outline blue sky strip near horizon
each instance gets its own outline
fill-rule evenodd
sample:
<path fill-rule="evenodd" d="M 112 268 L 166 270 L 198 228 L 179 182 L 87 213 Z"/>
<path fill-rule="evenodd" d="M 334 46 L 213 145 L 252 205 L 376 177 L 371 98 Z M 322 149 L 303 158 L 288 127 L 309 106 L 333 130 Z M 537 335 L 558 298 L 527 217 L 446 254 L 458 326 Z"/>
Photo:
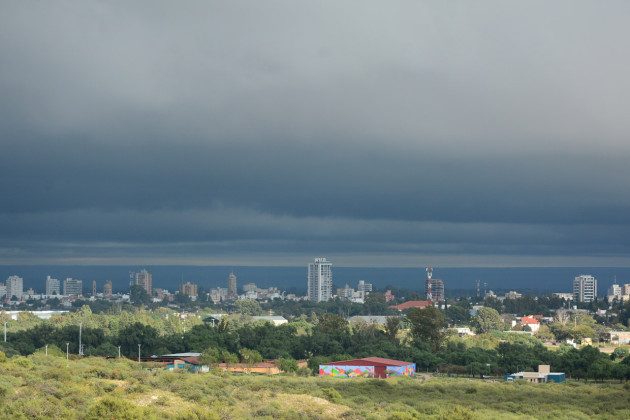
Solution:
<path fill-rule="evenodd" d="M 479 1 L 330 1 L 314 2 L 276 1 L 102 2 L 89 0 L 52 2 L 5 1 L 0 6 L 0 230 L 0 264 L 303 266 L 315 256 L 327 256 L 339 265 L 362 267 L 510 267 L 630 267 L 630 119 L 627 114 L 630 91 L 630 4 L 626 1 Z"/>

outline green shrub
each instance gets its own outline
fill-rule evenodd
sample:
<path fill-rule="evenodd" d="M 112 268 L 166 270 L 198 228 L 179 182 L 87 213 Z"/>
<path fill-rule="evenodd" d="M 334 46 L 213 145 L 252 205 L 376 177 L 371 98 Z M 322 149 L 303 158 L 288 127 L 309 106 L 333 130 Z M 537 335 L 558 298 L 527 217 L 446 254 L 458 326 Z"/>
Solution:
<path fill-rule="evenodd" d="M 125 400 L 109 397 L 105 397 L 93 405 L 88 412 L 86 418 L 90 420 L 115 419 L 118 420 L 127 420 L 142 419 L 145 415 L 144 411 L 134 406 Z"/>
<path fill-rule="evenodd" d="M 332 388 L 328 387 L 330 388 L 323 388 L 322 391 L 326 399 L 334 403 L 339 403 L 341 400 L 341 395 L 336 389 Z"/>

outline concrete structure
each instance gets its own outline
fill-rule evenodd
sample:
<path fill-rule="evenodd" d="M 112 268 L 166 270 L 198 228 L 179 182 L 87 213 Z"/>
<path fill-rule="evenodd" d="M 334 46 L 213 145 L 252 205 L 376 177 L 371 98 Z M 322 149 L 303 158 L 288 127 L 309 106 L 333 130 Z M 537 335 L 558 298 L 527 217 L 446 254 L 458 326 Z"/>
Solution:
<path fill-rule="evenodd" d="M 504 299 L 518 299 L 522 297 L 522 294 L 515 291 L 510 291 L 504 295 Z"/>
<path fill-rule="evenodd" d="M 363 280 L 359 280 L 357 288 L 357 291 L 367 293 L 371 292 L 373 289 L 373 287 L 371 283 L 368 283 Z"/>
<path fill-rule="evenodd" d="M 255 283 L 247 283 L 243 285 L 243 289 L 244 293 L 253 292 L 257 292 L 257 288 L 258 289 Z"/>
<path fill-rule="evenodd" d="M 574 297 L 573 293 L 557 292 L 556 293 L 552 293 L 552 296 L 561 299 L 572 301 Z"/>
<path fill-rule="evenodd" d="M 209 297 L 215 305 L 227 299 L 227 288 L 212 288 L 210 292 Z"/>
<path fill-rule="evenodd" d="M 111 298 L 113 294 L 113 287 L 112 282 L 111 280 L 107 280 L 104 285 L 103 288 L 103 296 L 106 298 Z"/>
<path fill-rule="evenodd" d="M 23 280 L 21 277 L 14 275 L 8 277 L 5 284 L 6 286 L 6 296 L 9 301 L 15 296 L 18 300 L 22 300 L 23 294 Z"/>
<path fill-rule="evenodd" d="M 227 298 L 230 299 L 235 299 L 238 297 L 237 280 L 237 276 L 232 272 L 231 272 L 228 277 L 227 288 Z"/>
<path fill-rule="evenodd" d="M 619 345 L 630 344 L 630 331 L 610 331 L 607 335 L 610 342 L 614 345 Z"/>
<path fill-rule="evenodd" d="M 197 284 L 189 282 L 187 282 L 180 285 L 180 293 L 191 298 L 192 298 L 196 299 L 198 295 L 198 288 Z"/>
<path fill-rule="evenodd" d="M 46 280 L 45 281 L 45 293 L 47 296 L 60 295 L 61 295 L 61 285 L 59 279 L 53 278 L 51 276 L 47 276 Z"/>
<path fill-rule="evenodd" d="M 432 276 L 432 267 L 427 267 L 426 270 L 425 289 L 426 299 L 433 302 L 441 302 L 445 300 L 444 289 L 444 284 L 443 280 L 434 278 Z"/>
<path fill-rule="evenodd" d="M 607 297 L 609 302 L 610 302 L 616 299 L 618 300 L 622 300 L 622 288 L 620 285 L 616 284 L 612 284 L 609 288 Z"/>
<path fill-rule="evenodd" d="M 541 383 L 552 382 L 561 383 L 566 381 L 565 374 L 560 372 L 550 372 L 550 365 L 539 365 L 537 372 L 520 372 L 508 375 L 505 376 L 506 381 L 524 380 L 529 382 L 536 383 Z"/>
<path fill-rule="evenodd" d="M 142 357 L 141 361 L 146 362 L 150 362 L 162 364 L 166 370 L 171 371 L 183 371 L 181 370 L 197 373 L 205 373 L 209 372 L 209 366 L 201 364 L 198 360 L 202 353 L 180 353 L 178 354 L 174 354 L 159 356 Z"/>
<path fill-rule="evenodd" d="M 70 311 L 58 310 L 51 310 L 49 311 L 7 311 L 2 313 L 6 314 L 13 320 L 17 320 L 20 314 L 24 313 L 28 313 L 32 314 L 41 319 L 46 320 L 50 319 L 54 315 L 59 315 L 64 313 L 68 313 Z"/>
<path fill-rule="evenodd" d="M 225 372 L 240 373 L 252 373 L 272 375 L 283 373 L 282 372 L 275 361 L 263 361 L 255 364 L 235 363 L 234 364 L 220 363 L 212 366 Z M 298 366 L 300 367 L 306 367 L 305 363 L 301 366 L 298 362 Z"/>
<path fill-rule="evenodd" d="M 287 319 L 281 316 L 254 316 L 251 318 L 255 321 L 264 321 L 272 323 L 275 326 L 283 325 L 288 323 Z"/>
<path fill-rule="evenodd" d="M 152 296 L 152 274 L 145 269 L 131 274 L 131 284 L 134 285 L 140 286 L 145 289 L 145 290 L 149 296 Z"/>
<path fill-rule="evenodd" d="M 395 309 L 399 311 L 402 311 L 410 309 L 415 308 L 423 309 L 427 307 L 432 306 L 433 302 L 426 300 L 420 300 L 418 301 L 408 301 L 394 306 L 390 306 L 390 309 Z"/>
<path fill-rule="evenodd" d="M 590 302 L 594 301 L 597 297 L 597 279 L 591 275 L 580 275 L 574 278 L 573 285 L 573 291 L 574 299 L 579 302 Z"/>
<path fill-rule="evenodd" d="M 337 296 L 341 299 L 348 300 L 352 299 L 352 298 L 354 294 L 354 289 L 352 288 L 346 283 L 344 287 L 342 288 L 338 288 L 337 291 Z"/>
<path fill-rule="evenodd" d="M 332 278 L 332 263 L 325 258 L 316 258 L 313 263 L 308 264 L 307 287 L 307 296 L 310 301 L 317 302 L 324 302 L 329 300 L 332 296 L 333 279 Z"/>
<path fill-rule="evenodd" d="M 365 377 L 366 378 L 386 378 L 400 376 L 414 376 L 416 367 L 414 363 L 403 361 L 374 357 L 331 362 L 319 366 L 319 375 L 343 378 Z"/>
<path fill-rule="evenodd" d="M 70 278 L 65 278 L 63 286 L 63 294 L 66 296 L 82 296 L 83 288 L 82 284 L 82 280 Z"/>
<path fill-rule="evenodd" d="M 472 336 L 477 335 L 469 328 L 471 327 L 455 327 L 451 329 L 454 330 L 457 334 L 457 335 L 461 337 L 468 336 Z"/>

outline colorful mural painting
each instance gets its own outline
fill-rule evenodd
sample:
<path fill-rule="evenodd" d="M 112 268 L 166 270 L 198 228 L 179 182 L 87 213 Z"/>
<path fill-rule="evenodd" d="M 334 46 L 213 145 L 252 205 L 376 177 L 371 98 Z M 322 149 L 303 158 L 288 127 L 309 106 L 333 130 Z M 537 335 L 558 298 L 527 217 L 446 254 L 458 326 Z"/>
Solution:
<path fill-rule="evenodd" d="M 353 378 L 357 377 L 372 378 L 374 377 L 374 366 L 347 366 L 325 365 L 319 365 L 319 376 L 327 376 L 345 378 Z"/>
<path fill-rule="evenodd" d="M 386 370 L 386 377 L 405 376 L 410 376 L 410 377 L 415 375 L 416 365 L 414 364 L 411 364 L 403 366 L 388 366 Z"/>

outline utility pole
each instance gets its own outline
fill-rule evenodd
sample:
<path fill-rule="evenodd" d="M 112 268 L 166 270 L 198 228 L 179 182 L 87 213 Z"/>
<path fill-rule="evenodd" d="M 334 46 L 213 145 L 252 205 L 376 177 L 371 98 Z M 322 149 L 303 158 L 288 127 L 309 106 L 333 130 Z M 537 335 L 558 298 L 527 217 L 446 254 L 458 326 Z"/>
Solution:
<path fill-rule="evenodd" d="M 4 324 L 4 341 L 6 344 L 7 340 L 7 321 L 5 321 Z"/>
<path fill-rule="evenodd" d="M 47 357 L 48 355 L 48 345 L 45 345 L 45 353 Z"/>
<path fill-rule="evenodd" d="M 81 356 L 83 355 L 82 340 L 82 323 L 80 323 L 79 326 L 79 355 Z"/>
<path fill-rule="evenodd" d="M 119 344 L 118 349 L 118 358 L 122 357 L 121 356 L 121 347 Z"/>
<path fill-rule="evenodd" d="M 138 362 L 141 362 L 141 344 L 138 344 Z"/>
<path fill-rule="evenodd" d="M 66 345 L 67 349 L 66 353 L 67 361 L 69 358 L 69 342 L 67 342 Z"/>

